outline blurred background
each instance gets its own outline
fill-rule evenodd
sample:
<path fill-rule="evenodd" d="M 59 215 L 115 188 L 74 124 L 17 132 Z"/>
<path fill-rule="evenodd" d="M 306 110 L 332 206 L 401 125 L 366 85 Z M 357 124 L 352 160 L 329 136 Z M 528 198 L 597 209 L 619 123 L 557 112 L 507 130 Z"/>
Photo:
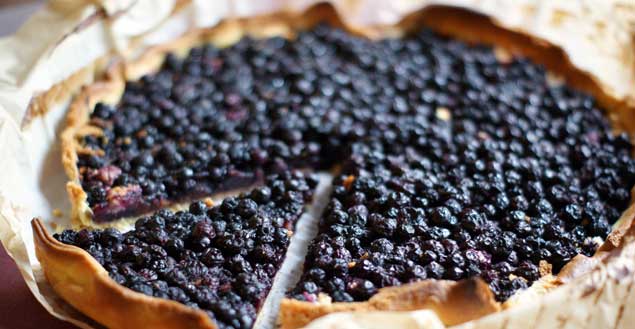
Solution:
<path fill-rule="evenodd" d="M 43 0 L 0 0 L 0 38 L 11 34 L 36 10 L 43 5 Z"/>
<path fill-rule="evenodd" d="M 31 294 L 19 273 L 14 263 L 6 253 L 2 246 L 0 247 L 0 288 L 0 329 L 39 329 L 43 328 L 54 329 L 71 329 L 76 327 L 68 323 L 57 320 L 47 313 Z M 34 12 L 43 5 L 44 1 L 40 0 L 0 0 L 0 38 L 11 34 Z"/>

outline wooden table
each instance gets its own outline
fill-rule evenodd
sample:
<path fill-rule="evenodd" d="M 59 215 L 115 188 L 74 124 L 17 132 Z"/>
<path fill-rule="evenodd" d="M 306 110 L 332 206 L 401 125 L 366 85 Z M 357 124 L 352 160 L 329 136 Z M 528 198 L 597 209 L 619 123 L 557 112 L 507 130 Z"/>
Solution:
<path fill-rule="evenodd" d="M 0 329 L 65 329 L 77 328 L 68 322 L 61 321 L 50 315 L 39 303 L 33 296 L 25 283 L 12 259 L 7 254 L 4 248 L 0 246 Z"/>

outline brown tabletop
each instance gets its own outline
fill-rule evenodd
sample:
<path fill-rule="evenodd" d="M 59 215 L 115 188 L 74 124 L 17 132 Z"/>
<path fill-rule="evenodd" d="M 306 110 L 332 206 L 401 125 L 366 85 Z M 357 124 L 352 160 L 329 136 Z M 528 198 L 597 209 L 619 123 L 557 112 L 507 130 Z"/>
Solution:
<path fill-rule="evenodd" d="M 38 302 L 33 296 L 23 280 L 14 262 L 7 254 L 2 246 L 0 246 L 0 329 L 40 329 L 44 328 L 51 329 L 72 329 L 77 328 L 73 325 L 59 320 L 50 315 Z"/>

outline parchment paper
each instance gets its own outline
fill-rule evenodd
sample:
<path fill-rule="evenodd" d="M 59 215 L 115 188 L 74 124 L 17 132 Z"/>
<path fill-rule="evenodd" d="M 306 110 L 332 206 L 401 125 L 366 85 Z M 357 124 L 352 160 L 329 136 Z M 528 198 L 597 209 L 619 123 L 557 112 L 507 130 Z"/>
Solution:
<path fill-rule="evenodd" d="M 194 28 L 211 27 L 224 18 L 256 16 L 281 10 L 301 11 L 321 1 L 313 0 L 281 0 L 261 1 L 239 0 L 82 0 L 52 0 L 13 36 L 0 40 L 0 240 L 16 263 L 33 294 L 50 313 L 84 328 L 97 326 L 57 297 L 45 280 L 35 255 L 29 221 L 36 216 L 45 220 L 51 230 L 66 226 L 70 209 L 64 188 L 66 181 L 61 165 L 57 136 L 62 128 L 69 95 L 77 91 L 77 86 L 92 82 L 103 67 L 103 59 L 114 52 L 124 56 L 134 56 L 146 48 L 172 39 Z M 635 0 L 439 0 L 331 0 L 345 23 L 355 26 L 394 24 L 407 14 L 430 5 L 447 5 L 466 8 L 491 17 L 499 26 L 529 34 L 561 47 L 573 64 L 590 75 L 604 90 L 615 98 L 627 102 L 635 102 Z M 562 327 L 632 327 L 635 310 L 635 294 L 632 288 L 634 251 L 628 246 L 591 275 L 579 279 L 579 284 L 568 285 L 534 301 L 462 326 L 462 328 L 529 327 L 549 328 L 556 324 Z M 395 326 L 429 328 L 442 326 L 432 311 L 417 311 L 377 315 L 367 317 L 356 314 L 335 315 L 324 318 L 316 326 L 350 323 L 352 328 L 390 323 Z M 259 319 L 259 325 L 270 326 L 275 313 L 269 312 Z M 43 95 L 49 96 L 43 106 L 36 106 Z M 280 295 L 283 284 L 276 284 L 274 294 Z M 53 209 L 62 210 L 62 217 L 52 216 Z M 603 288 L 589 292 L 590 285 Z M 302 250 L 302 244 L 296 242 L 295 249 Z M 72 75 L 75 84 L 67 83 Z"/>

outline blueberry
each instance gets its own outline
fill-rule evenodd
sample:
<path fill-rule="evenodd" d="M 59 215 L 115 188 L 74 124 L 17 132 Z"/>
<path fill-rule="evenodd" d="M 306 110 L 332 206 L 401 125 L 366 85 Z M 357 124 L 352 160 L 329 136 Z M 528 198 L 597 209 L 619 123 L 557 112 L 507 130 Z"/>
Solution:
<path fill-rule="evenodd" d="M 457 219 L 451 212 L 447 207 L 438 207 L 432 211 L 431 218 L 432 223 L 437 225 L 449 227 L 453 226 L 457 224 Z"/>

